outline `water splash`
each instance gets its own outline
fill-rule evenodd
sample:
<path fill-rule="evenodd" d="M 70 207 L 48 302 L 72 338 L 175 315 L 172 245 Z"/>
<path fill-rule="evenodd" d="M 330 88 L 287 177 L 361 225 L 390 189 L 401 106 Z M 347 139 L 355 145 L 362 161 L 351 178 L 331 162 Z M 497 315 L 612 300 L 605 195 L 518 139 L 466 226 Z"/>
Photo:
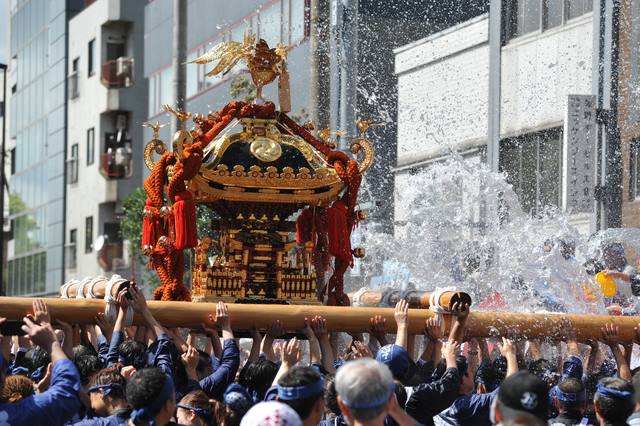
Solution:
<path fill-rule="evenodd" d="M 553 311 L 575 313 L 605 313 L 602 294 L 593 278 L 586 273 L 584 265 L 589 259 L 598 258 L 603 244 L 612 241 L 626 241 L 629 250 L 639 253 L 640 229 L 609 230 L 591 237 L 581 235 L 562 212 L 555 208 L 547 208 L 534 217 L 523 211 L 515 193 L 503 174 L 490 171 L 484 163 L 466 160 L 452 152 L 448 159 L 396 183 L 396 218 L 395 235 L 377 232 L 375 224 L 363 225 L 359 232 L 367 251 L 367 258 L 384 265 L 386 279 L 380 279 L 380 270 L 371 272 L 371 268 L 363 268 L 373 284 L 384 281 L 402 289 L 409 285 L 426 290 L 450 285 L 470 293 L 480 309 L 520 311 Z M 570 257 L 566 251 L 573 244 L 576 254 Z M 505 304 L 496 303 L 496 293 L 504 300 Z"/>

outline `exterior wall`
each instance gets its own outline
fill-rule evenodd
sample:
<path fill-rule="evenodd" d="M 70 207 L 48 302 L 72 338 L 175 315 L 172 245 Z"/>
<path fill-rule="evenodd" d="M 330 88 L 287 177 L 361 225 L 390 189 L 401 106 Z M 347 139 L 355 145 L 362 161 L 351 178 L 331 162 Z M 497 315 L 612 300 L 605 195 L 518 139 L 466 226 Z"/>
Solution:
<path fill-rule="evenodd" d="M 479 17 L 396 50 L 396 72 L 398 76 L 398 124 L 397 167 L 403 167 L 444 154 L 450 149 L 464 150 L 485 144 L 487 124 L 488 74 L 488 19 L 485 14 Z"/>
<path fill-rule="evenodd" d="M 501 137 L 562 125 L 567 107 L 567 94 L 592 94 L 592 39 L 593 23 L 592 14 L 589 13 L 556 29 L 524 36 L 510 41 L 502 50 L 501 99 Z"/>
<path fill-rule="evenodd" d="M 85 218 L 93 217 L 92 242 L 104 232 L 104 222 L 117 222 L 116 214 L 121 211 L 121 201 L 129 193 L 142 184 L 142 131 L 140 125 L 146 118 L 147 83 L 143 74 L 142 63 L 134 64 L 133 86 L 123 88 L 107 88 L 101 81 L 102 64 L 106 61 L 106 41 L 109 36 L 125 32 L 127 36 L 125 56 L 139 58 L 143 56 L 143 4 L 121 0 L 97 0 L 69 22 L 69 70 L 75 58 L 79 58 L 78 97 L 68 101 L 69 125 L 67 143 L 68 158 L 70 158 L 72 145 L 78 144 L 78 182 L 67 184 L 67 221 L 65 241 L 69 244 L 70 230 L 76 229 L 76 266 L 66 267 L 66 279 L 109 274 L 117 271 L 105 272 L 98 263 L 96 249 L 85 250 Z M 129 112 L 128 135 L 133 141 L 133 175 L 126 179 L 107 179 L 100 172 L 101 155 L 105 149 L 105 133 L 114 131 L 112 113 L 116 111 Z M 93 163 L 88 165 L 87 130 L 94 127 L 94 142 Z M 94 75 L 88 76 L 88 44 L 94 38 Z"/>
<path fill-rule="evenodd" d="M 640 34 L 640 0 L 621 0 L 621 17 L 619 37 L 620 54 L 619 87 L 619 98 L 618 123 L 620 130 L 622 153 L 623 181 L 622 205 L 622 222 L 624 227 L 640 227 L 640 200 L 631 193 L 630 152 L 631 141 L 640 137 L 640 72 L 639 68 Z"/>
<path fill-rule="evenodd" d="M 8 129 L 9 147 L 15 147 L 11 157 L 16 167 L 9 179 L 10 195 L 10 215 L 13 235 L 7 246 L 8 269 L 7 295 L 41 295 L 55 293 L 63 280 L 64 210 L 65 185 L 64 180 L 66 116 L 66 66 L 67 20 L 82 7 L 82 2 L 78 0 L 52 2 L 44 0 L 12 1 L 10 32 L 11 46 L 10 78 L 7 89 L 11 94 L 9 105 L 11 111 Z"/>

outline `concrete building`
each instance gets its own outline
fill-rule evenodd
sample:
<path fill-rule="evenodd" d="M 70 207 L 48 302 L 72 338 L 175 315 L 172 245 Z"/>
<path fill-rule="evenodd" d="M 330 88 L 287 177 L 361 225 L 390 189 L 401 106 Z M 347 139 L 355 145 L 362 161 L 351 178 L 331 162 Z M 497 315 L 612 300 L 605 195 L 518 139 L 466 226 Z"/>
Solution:
<path fill-rule="evenodd" d="M 244 0 L 226 3 L 223 8 L 218 1 L 194 0 L 187 3 L 187 60 L 193 60 L 220 42 L 229 40 L 242 41 L 245 31 L 250 30 L 259 38 L 265 39 L 272 48 L 279 42 L 292 47 L 288 55 L 288 67 L 291 78 L 292 115 L 307 120 L 309 66 L 308 13 L 305 0 Z M 168 123 L 169 119 L 162 110 L 162 105 L 173 103 L 171 51 L 173 22 L 173 2 L 169 0 L 156 0 L 145 4 L 145 33 L 144 74 L 148 79 L 148 115 L 150 120 Z M 249 78 L 239 67 L 226 76 L 205 77 L 214 64 L 199 65 L 187 64 L 186 109 L 194 113 L 203 113 L 220 108 L 233 99 L 230 93 L 232 81 L 240 77 Z M 277 83 L 265 87 L 264 97 L 277 103 Z M 161 129 L 160 136 L 166 143 L 170 143 L 170 125 Z M 145 133 L 145 140 L 150 139 L 152 132 L 148 129 Z"/>
<path fill-rule="evenodd" d="M 396 72 L 398 76 L 398 129 L 396 189 L 408 184 L 412 173 L 446 157 L 451 149 L 480 161 L 489 161 L 492 153 L 487 151 L 491 121 L 498 119 L 499 126 L 497 167 L 506 173 L 516 192 L 525 211 L 535 214 L 548 205 L 572 209 L 566 150 L 574 142 L 566 135 L 572 95 L 593 95 L 594 21 L 591 1 L 542 1 L 524 2 L 509 0 L 504 6 L 497 45 L 498 55 L 493 55 L 490 14 L 480 16 L 396 50 Z M 593 209 L 593 200 L 588 207 L 572 214 L 572 221 L 583 233 L 594 229 L 594 215 L 583 211 Z M 595 105 L 591 98 L 580 98 L 591 103 L 593 115 L 589 135 L 594 141 L 592 162 L 595 166 Z M 405 216 L 401 205 L 395 205 L 396 222 Z M 496 93 L 491 81 L 492 75 L 497 79 L 498 104 L 491 95 Z M 595 171 L 592 165 L 590 198 L 593 198 Z"/>
<path fill-rule="evenodd" d="M 12 0 L 10 4 L 10 55 L 8 88 L 10 93 L 7 149 L 11 159 L 9 182 L 9 217 L 11 225 L 11 237 L 7 245 L 7 295 L 40 295 L 56 293 L 63 280 L 64 267 L 65 161 L 67 82 L 67 62 L 68 20 L 83 7 L 83 1 Z"/>
<path fill-rule="evenodd" d="M 144 3 L 121 0 L 97 0 L 69 21 L 68 77 L 69 99 L 67 107 L 69 122 L 67 135 L 66 248 L 66 279 L 119 273 L 129 275 L 130 259 L 127 242 L 123 242 L 120 233 L 119 216 L 122 212 L 122 199 L 142 184 L 143 169 L 142 152 L 143 133 L 140 124 L 146 120 L 147 100 L 147 81 L 143 74 L 144 24 Z"/>

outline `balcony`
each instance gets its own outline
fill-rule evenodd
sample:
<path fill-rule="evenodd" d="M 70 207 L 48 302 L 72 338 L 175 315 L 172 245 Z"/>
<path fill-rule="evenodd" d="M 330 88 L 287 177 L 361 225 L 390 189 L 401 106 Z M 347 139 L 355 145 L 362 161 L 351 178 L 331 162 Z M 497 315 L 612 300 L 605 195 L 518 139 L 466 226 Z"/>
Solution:
<path fill-rule="evenodd" d="M 124 88 L 129 87 L 133 84 L 134 58 L 120 57 L 119 58 L 105 62 L 102 66 L 101 81 L 104 86 L 108 88 Z"/>
<path fill-rule="evenodd" d="M 79 73 L 76 71 L 74 72 L 68 76 L 68 95 L 70 99 L 75 99 L 79 97 Z"/>
<path fill-rule="evenodd" d="M 132 168 L 132 153 L 130 148 L 120 147 L 114 150 L 110 149 L 105 153 L 101 154 L 100 159 L 100 172 L 105 178 L 110 180 L 127 178 L 131 177 L 133 171 Z"/>
<path fill-rule="evenodd" d="M 101 248 L 97 250 L 97 261 L 101 268 L 106 272 L 112 271 L 122 263 L 123 255 L 123 241 L 109 242 L 108 238 L 104 238 L 103 243 Z"/>

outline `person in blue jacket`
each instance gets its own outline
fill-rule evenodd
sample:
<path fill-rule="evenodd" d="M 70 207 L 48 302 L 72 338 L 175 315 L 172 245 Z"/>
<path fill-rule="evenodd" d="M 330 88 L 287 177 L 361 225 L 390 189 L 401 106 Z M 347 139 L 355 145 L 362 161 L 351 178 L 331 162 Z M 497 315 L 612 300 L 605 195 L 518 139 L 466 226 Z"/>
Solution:
<path fill-rule="evenodd" d="M 34 310 L 33 318 L 25 317 L 22 329 L 34 344 L 44 349 L 50 354 L 53 365 L 50 386 L 45 392 L 33 395 L 14 403 L 0 404 L 0 424 L 8 424 L 12 426 L 27 425 L 31 426 L 40 425 L 61 425 L 71 418 L 78 410 L 80 406 L 79 394 L 80 384 L 80 378 L 77 370 L 73 363 L 66 357 L 50 323 L 50 318 L 43 300 L 38 299 L 33 302 Z M 4 369 L 0 373 L 0 384 L 4 382 Z M 0 323 L 5 321 L 1 318 Z M 0 362 L 4 365 L 5 361 Z"/>
<path fill-rule="evenodd" d="M 208 395 L 215 400 L 222 401 L 227 386 L 233 382 L 239 367 L 240 359 L 239 349 L 235 341 L 228 312 L 227 306 L 222 302 L 218 302 L 216 309 L 215 322 L 222 332 L 223 344 L 223 350 L 219 364 L 213 373 L 199 381 L 200 388 Z"/>
<path fill-rule="evenodd" d="M 92 418 L 83 420 L 74 424 L 74 426 L 118 426 L 126 422 L 131 412 L 125 397 L 126 382 L 124 378 L 120 373 L 118 367 L 104 368 L 92 377 L 88 390 L 92 411 L 96 416 Z"/>

